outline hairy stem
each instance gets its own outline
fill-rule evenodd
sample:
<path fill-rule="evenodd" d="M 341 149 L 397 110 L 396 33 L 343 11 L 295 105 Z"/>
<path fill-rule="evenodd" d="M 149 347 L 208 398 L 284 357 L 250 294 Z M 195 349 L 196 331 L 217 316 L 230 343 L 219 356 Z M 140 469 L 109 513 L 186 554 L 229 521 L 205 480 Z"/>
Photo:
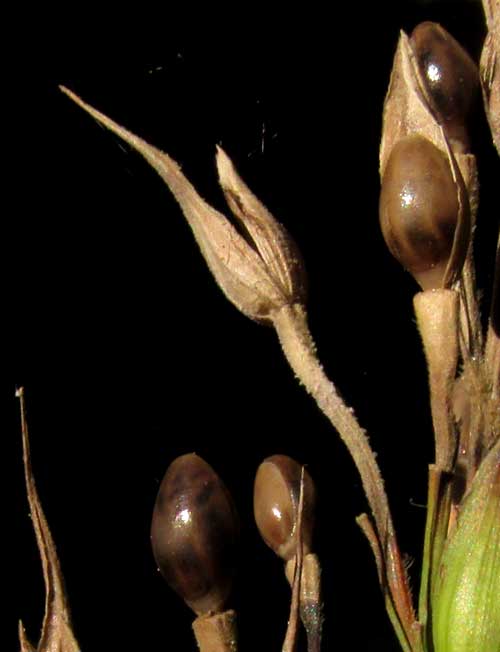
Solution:
<path fill-rule="evenodd" d="M 364 431 L 360 426 L 351 408 L 346 405 L 333 384 L 326 375 L 317 357 L 314 344 L 308 328 L 305 310 L 301 305 L 287 306 L 274 314 L 273 320 L 283 351 L 296 376 L 310 394 L 338 432 L 348 449 L 361 477 L 363 487 L 373 515 L 384 557 L 388 583 L 395 602 L 398 614 L 404 628 L 408 633 L 412 628 L 415 621 L 407 579 L 398 549 L 387 497 L 384 489 L 382 477 L 373 452 Z"/>

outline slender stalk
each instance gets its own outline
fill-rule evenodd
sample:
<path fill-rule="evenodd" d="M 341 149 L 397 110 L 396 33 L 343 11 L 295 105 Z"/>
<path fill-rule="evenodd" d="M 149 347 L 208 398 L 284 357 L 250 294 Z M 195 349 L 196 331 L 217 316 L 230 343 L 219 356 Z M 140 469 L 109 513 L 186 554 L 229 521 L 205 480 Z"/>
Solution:
<path fill-rule="evenodd" d="M 420 586 L 418 616 L 424 630 L 427 631 L 427 623 L 430 611 L 430 594 L 432 555 L 432 543 L 436 520 L 441 472 L 442 471 L 433 465 L 429 467 L 426 524 L 425 529 L 423 559 Z"/>
<path fill-rule="evenodd" d="M 309 553 L 304 556 L 301 580 L 300 603 L 300 611 L 301 619 L 307 634 L 308 652 L 320 652 L 321 646 L 323 618 L 323 614 L 321 594 L 321 567 L 317 555 L 313 553 Z M 285 566 L 285 574 L 292 588 L 295 574 L 296 558 L 294 557 L 287 562 Z"/>
<path fill-rule="evenodd" d="M 228 610 L 217 614 L 201 616 L 194 621 L 192 626 L 200 652 L 237 652 L 237 640 L 236 613 L 232 610 Z"/>
<path fill-rule="evenodd" d="M 487 367 L 487 372 L 491 380 L 491 401 L 498 401 L 500 398 L 500 233 L 497 245 L 493 291 L 485 351 L 485 363 Z"/>
<path fill-rule="evenodd" d="M 386 585 L 385 580 L 385 565 L 378 537 L 373 527 L 373 525 L 367 514 L 363 513 L 356 518 L 356 521 L 366 537 L 371 548 L 376 562 L 378 576 L 384 597 L 386 610 L 400 644 L 403 652 L 412 652 L 412 648 L 407 633 L 403 629 L 394 604 L 391 594 Z"/>
<path fill-rule="evenodd" d="M 436 576 L 439 571 L 439 564 L 450 517 L 451 501 L 451 475 L 444 473 L 437 465 L 429 465 L 428 479 L 427 516 L 426 520 L 419 600 L 418 614 L 424 640 L 425 650 L 433 651 L 432 634 L 432 595 Z"/>
<path fill-rule="evenodd" d="M 430 399 L 435 438 L 435 459 L 437 467 L 445 471 L 451 471 L 456 451 L 456 440 L 452 412 L 452 393 L 458 361 L 459 339 L 458 332 L 459 316 L 459 300 L 457 291 L 445 289 L 441 290 L 420 292 L 414 298 L 414 307 L 419 331 L 422 339 L 429 372 Z"/>
<path fill-rule="evenodd" d="M 469 253 L 466 258 L 460 280 L 460 321 L 461 337 L 460 341 L 462 358 L 466 360 L 470 357 L 477 358 L 481 353 L 483 345 L 483 339 L 480 316 L 476 295 L 476 289 L 475 273 L 472 255 L 472 244 Z"/>
<path fill-rule="evenodd" d="M 301 590 L 303 566 L 303 533 L 302 529 L 303 519 L 304 493 L 304 468 L 302 466 L 298 511 L 296 548 L 295 563 L 292 585 L 292 595 L 291 599 L 289 620 L 284 642 L 282 648 L 282 652 L 296 652 L 298 643 L 298 631 L 301 595 Z"/>
<path fill-rule="evenodd" d="M 317 357 L 314 344 L 308 328 L 306 314 L 303 307 L 297 304 L 282 309 L 274 314 L 273 320 L 284 354 L 297 377 L 338 432 L 347 447 L 360 474 L 363 487 L 373 514 L 378 535 L 386 562 L 387 579 L 401 623 L 407 633 L 412 631 L 415 621 L 408 582 L 397 545 L 394 529 L 381 474 L 374 455 L 364 431 L 357 422 L 352 409 L 347 406 L 339 395 L 334 385 L 327 377 Z"/>

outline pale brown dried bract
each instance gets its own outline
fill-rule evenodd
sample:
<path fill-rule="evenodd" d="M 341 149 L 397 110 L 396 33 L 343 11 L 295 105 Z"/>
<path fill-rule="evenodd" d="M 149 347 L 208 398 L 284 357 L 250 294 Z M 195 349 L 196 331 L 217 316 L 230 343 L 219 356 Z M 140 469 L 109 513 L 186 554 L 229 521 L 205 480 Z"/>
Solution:
<path fill-rule="evenodd" d="M 69 608 L 65 591 L 63 578 L 55 546 L 39 499 L 31 466 L 30 450 L 23 393 L 21 388 L 18 393 L 21 403 L 22 430 L 23 440 L 23 458 L 25 473 L 26 486 L 32 521 L 41 558 L 46 592 L 45 609 L 41 637 L 36 649 L 28 640 L 22 623 L 19 623 L 19 635 L 21 652 L 63 652 L 79 652 L 79 646 L 75 639 L 71 628 Z"/>
<path fill-rule="evenodd" d="M 116 123 L 83 101 L 68 89 L 61 87 L 62 91 L 97 120 L 141 153 L 167 184 L 183 211 L 203 255 L 218 284 L 228 298 L 241 312 L 258 321 L 271 322 L 273 313 L 288 305 L 303 301 L 304 273 L 300 255 L 292 240 L 262 204 L 249 190 L 237 174 L 227 155 L 220 148 L 218 155 L 219 174 L 224 192 L 232 210 L 249 236 L 248 240 L 221 214 L 203 200 L 172 158 Z"/>
<path fill-rule="evenodd" d="M 36 648 L 31 644 L 27 638 L 23 623 L 19 620 L 19 631 L 18 631 L 20 643 L 20 652 L 36 652 Z"/>
<path fill-rule="evenodd" d="M 483 2 L 488 28 L 488 33 L 483 48 L 480 64 L 480 71 L 484 102 L 486 112 L 495 145 L 500 155 L 500 6 L 496 0 L 483 0 Z"/>
<path fill-rule="evenodd" d="M 417 75 L 418 66 L 407 33 L 401 32 L 394 60 L 388 91 L 384 103 L 382 136 L 380 148 L 380 175 L 383 176 L 386 164 L 393 148 L 398 141 L 407 136 L 417 134 L 426 138 L 441 150 L 445 150 L 441 128 L 435 119 L 421 91 Z"/>
<path fill-rule="evenodd" d="M 306 288 L 306 277 L 303 260 L 299 248 L 286 229 L 277 221 L 263 204 L 250 190 L 238 174 L 232 162 L 222 148 L 218 147 L 216 160 L 220 183 L 231 211 L 247 231 L 263 261 L 285 296 L 293 297 L 295 302 L 305 302 Z"/>

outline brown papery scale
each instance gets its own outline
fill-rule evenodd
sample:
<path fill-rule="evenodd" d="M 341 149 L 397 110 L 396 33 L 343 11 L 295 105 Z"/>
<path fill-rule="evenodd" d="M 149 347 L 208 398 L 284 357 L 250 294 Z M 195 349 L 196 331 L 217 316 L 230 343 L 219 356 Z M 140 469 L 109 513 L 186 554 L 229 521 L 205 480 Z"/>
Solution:
<path fill-rule="evenodd" d="M 221 480 L 211 467 L 200 457 L 195 454 L 186 454 L 174 460 L 167 470 L 159 488 L 152 519 L 151 538 L 153 553 L 161 573 L 169 584 L 198 615 L 222 611 L 231 587 L 239 526 L 237 514 L 230 494 Z"/>
<path fill-rule="evenodd" d="M 257 470 L 254 487 L 254 514 L 257 526 L 262 537 L 268 546 L 284 560 L 289 560 L 296 555 L 298 512 L 302 466 L 290 457 L 283 455 L 275 455 L 264 460 Z M 313 482 L 308 472 L 304 469 L 304 491 L 302 525 L 302 538 L 304 555 L 308 554 L 311 550 L 313 526 L 314 522 L 315 490 Z"/>
<path fill-rule="evenodd" d="M 410 136 L 399 141 L 392 150 L 382 180 L 379 209 L 381 229 L 388 248 L 395 257 L 414 277 L 424 290 L 440 288 L 445 285 L 445 275 L 454 243 L 455 232 L 457 227 L 459 206 L 457 196 L 457 190 L 447 157 L 428 140 L 420 136 Z M 455 257 L 453 275 L 446 274 L 446 278 L 453 279 L 461 269 L 467 248 L 465 242 Z"/>
<path fill-rule="evenodd" d="M 458 42 L 444 29 L 438 23 L 422 22 L 413 31 L 410 40 L 417 60 L 422 82 L 432 109 L 438 122 L 442 124 L 449 136 L 466 144 L 465 119 L 479 87 L 479 74 L 476 64 Z"/>

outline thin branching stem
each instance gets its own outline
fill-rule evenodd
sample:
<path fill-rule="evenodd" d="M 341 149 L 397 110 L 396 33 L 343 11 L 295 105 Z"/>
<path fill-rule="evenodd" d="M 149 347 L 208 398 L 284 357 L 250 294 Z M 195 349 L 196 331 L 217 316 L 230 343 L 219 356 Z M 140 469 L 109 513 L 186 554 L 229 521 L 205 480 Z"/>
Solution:
<path fill-rule="evenodd" d="M 294 305 L 283 309 L 276 313 L 273 320 L 283 351 L 296 376 L 310 394 L 338 432 L 347 447 L 360 474 L 364 490 L 374 517 L 377 532 L 386 562 L 387 581 L 396 604 L 399 617 L 404 628 L 408 633 L 413 627 L 415 620 L 406 573 L 402 565 L 381 473 L 365 432 L 360 426 L 351 408 L 347 406 L 338 393 L 335 386 L 326 375 L 317 357 L 314 343 L 308 328 L 305 310 L 301 305 Z"/>

